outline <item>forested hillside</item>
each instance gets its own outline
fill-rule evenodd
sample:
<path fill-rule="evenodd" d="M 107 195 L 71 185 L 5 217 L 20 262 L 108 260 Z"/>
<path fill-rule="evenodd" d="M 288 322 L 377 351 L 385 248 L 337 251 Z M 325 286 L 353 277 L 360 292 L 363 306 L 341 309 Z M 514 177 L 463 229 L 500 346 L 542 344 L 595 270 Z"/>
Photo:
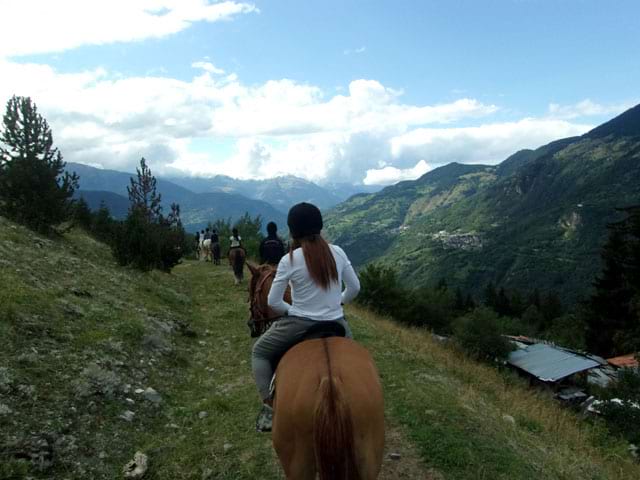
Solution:
<path fill-rule="evenodd" d="M 403 182 L 373 194 L 356 196 L 331 210 L 326 221 L 331 239 L 344 248 L 358 266 L 375 261 L 397 268 L 401 276 L 414 284 L 434 284 L 443 277 L 449 284 L 477 294 L 490 283 L 513 289 L 555 291 L 565 300 L 572 301 L 588 295 L 591 283 L 600 270 L 599 253 L 606 238 L 607 224 L 620 218 L 616 209 L 640 203 L 640 104 L 584 136 L 560 140 L 534 150 L 520 151 L 496 166 L 450 164 L 432 171 L 415 181 Z"/>

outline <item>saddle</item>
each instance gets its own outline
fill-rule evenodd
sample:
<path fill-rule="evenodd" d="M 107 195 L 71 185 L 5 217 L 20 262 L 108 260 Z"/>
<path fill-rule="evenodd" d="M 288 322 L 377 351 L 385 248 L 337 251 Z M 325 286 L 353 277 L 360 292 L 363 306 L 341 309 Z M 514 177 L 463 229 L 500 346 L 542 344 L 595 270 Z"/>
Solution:
<path fill-rule="evenodd" d="M 344 337 L 346 334 L 345 328 L 339 323 L 334 321 L 324 321 L 320 322 L 317 322 L 306 331 L 301 341 L 333 337 L 335 336 L 340 337 Z"/>

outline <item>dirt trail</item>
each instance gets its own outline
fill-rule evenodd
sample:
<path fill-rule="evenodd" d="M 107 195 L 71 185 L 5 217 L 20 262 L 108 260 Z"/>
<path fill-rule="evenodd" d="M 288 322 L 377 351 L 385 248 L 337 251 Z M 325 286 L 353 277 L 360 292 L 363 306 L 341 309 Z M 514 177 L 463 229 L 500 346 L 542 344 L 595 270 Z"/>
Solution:
<path fill-rule="evenodd" d="M 424 466 L 416 449 L 405 436 L 400 428 L 387 423 L 385 435 L 385 452 L 382 469 L 379 479 L 384 480 L 407 479 L 443 480 L 444 476 L 438 472 L 428 469 Z M 391 454 L 400 454 L 400 459 L 392 459 Z"/>

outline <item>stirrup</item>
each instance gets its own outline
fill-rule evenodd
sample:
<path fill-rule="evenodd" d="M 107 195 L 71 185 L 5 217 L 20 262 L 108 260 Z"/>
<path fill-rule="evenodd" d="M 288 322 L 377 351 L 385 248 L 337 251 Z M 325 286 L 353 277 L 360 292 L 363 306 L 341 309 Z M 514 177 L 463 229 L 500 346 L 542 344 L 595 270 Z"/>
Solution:
<path fill-rule="evenodd" d="M 259 432 L 269 432 L 272 430 L 273 414 L 273 408 L 266 404 L 263 404 L 262 408 L 258 415 L 256 419 L 256 430 Z"/>

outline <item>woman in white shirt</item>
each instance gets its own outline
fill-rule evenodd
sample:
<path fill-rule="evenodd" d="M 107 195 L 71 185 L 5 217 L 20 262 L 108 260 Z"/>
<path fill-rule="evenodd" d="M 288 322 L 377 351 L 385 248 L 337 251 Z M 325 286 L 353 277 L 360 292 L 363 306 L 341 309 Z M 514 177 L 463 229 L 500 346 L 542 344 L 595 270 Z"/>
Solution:
<path fill-rule="evenodd" d="M 237 228 L 233 228 L 232 231 L 232 236 L 230 236 L 230 248 L 237 248 L 241 247 L 241 238 L 239 235 Z"/>
<path fill-rule="evenodd" d="M 300 203 L 291 208 L 288 215 L 288 226 L 293 240 L 290 252 L 280 260 L 268 297 L 268 302 L 273 311 L 283 316 L 275 322 L 255 343 L 252 353 L 252 368 L 261 398 L 266 406 L 271 405 L 269 386 L 273 373 L 273 365 L 288 349 L 303 339 L 307 330 L 317 322 L 332 321 L 340 323 L 345 329 L 347 338 L 352 338 L 351 330 L 345 320 L 342 305 L 354 299 L 360 288 L 359 280 L 345 253 L 340 247 L 328 244 L 320 235 L 323 225 L 321 212 L 316 206 L 306 203 Z M 291 285 L 292 304 L 286 303 L 283 298 L 287 285 Z M 346 288 L 342 291 L 343 281 Z"/>

